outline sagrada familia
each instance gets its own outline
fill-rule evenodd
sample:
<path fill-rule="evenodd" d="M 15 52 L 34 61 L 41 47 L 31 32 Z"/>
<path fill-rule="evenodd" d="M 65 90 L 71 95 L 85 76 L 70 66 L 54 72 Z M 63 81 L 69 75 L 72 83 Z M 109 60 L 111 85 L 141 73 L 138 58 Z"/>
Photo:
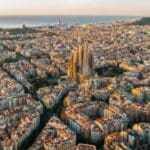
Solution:
<path fill-rule="evenodd" d="M 77 82 L 81 82 L 85 79 L 92 76 L 94 73 L 93 60 L 93 56 L 92 52 L 88 47 L 88 43 L 86 42 L 82 42 L 84 41 L 79 38 L 78 39 L 79 46 L 78 49 L 71 54 L 68 70 L 68 75 L 69 79 L 70 79 Z"/>

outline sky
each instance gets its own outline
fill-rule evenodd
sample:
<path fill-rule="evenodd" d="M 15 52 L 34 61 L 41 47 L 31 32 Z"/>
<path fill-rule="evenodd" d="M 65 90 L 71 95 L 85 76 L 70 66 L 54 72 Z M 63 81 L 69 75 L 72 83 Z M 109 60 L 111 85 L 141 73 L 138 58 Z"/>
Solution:
<path fill-rule="evenodd" d="M 120 15 L 139 16 L 150 16 L 150 0 L 0 0 L 0 15 Z"/>

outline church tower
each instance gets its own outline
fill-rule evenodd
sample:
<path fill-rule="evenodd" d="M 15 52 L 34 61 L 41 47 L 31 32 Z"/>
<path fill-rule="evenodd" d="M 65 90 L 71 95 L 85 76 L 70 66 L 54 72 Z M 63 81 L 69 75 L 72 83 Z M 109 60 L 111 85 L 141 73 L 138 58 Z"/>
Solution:
<path fill-rule="evenodd" d="M 87 42 L 83 42 L 83 41 L 79 36 L 78 39 L 79 46 L 77 50 L 73 52 L 70 58 L 70 60 L 68 70 L 68 76 L 71 80 L 75 81 L 79 81 L 82 82 L 82 80 L 87 79 L 87 78 L 92 76 L 94 72 L 93 61 L 93 56 L 92 51 L 88 48 L 88 44 Z"/>

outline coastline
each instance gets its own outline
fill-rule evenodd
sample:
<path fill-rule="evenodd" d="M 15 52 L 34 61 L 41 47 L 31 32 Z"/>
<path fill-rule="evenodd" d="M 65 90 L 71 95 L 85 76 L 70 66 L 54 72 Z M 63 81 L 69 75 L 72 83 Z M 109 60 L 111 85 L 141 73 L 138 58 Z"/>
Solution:
<path fill-rule="evenodd" d="M 89 15 L 79 15 L 81 16 L 75 15 L 63 15 L 58 16 L 54 15 L 50 16 L 49 15 L 47 16 L 0 16 L 0 28 L 21 28 L 23 24 L 24 24 L 29 27 L 35 27 L 44 26 L 53 25 L 57 24 L 58 20 L 60 19 L 62 23 L 64 23 L 68 25 L 72 25 L 77 24 L 77 25 L 90 24 L 96 24 L 94 23 L 101 24 L 109 24 L 120 21 L 129 20 L 136 20 L 142 18 L 138 16 L 107 16 Z"/>

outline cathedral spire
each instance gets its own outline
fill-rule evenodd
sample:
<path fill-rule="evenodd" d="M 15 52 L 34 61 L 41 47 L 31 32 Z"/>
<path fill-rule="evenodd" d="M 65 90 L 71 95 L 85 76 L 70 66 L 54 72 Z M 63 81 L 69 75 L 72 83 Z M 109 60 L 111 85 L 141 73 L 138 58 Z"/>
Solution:
<path fill-rule="evenodd" d="M 88 42 L 84 42 L 83 44 L 83 40 L 79 37 L 81 36 L 78 36 L 78 42 L 79 46 L 77 50 L 76 51 L 72 53 L 68 69 L 68 77 L 73 80 L 76 81 L 80 81 L 89 77 L 93 75 L 93 56 L 92 52 L 88 47 Z"/>

